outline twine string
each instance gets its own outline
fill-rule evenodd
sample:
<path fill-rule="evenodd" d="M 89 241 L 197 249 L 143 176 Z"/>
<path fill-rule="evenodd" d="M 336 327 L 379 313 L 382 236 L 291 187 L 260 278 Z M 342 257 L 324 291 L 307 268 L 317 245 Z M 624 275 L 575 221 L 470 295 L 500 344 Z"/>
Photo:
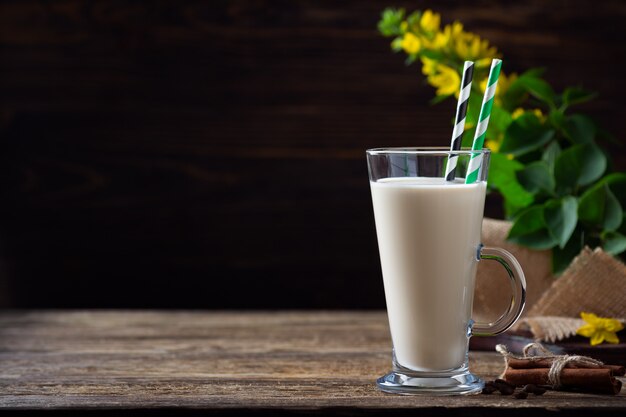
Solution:
<path fill-rule="evenodd" d="M 548 373 L 548 383 L 555 389 L 561 387 L 561 374 L 563 369 L 569 364 L 587 368 L 598 368 L 604 365 L 603 362 L 596 360 L 592 358 L 580 355 L 556 355 L 541 344 L 536 342 L 527 344 L 522 351 L 522 357 L 516 356 L 509 352 L 506 346 L 501 344 L 496 346 L 496 351 L 503 355 L 507 368 L 509 358 L 521 359 L 533 361 L 544 359 L 553 360 Z M 530 354 L 534 348 L 535 354 Z"/>

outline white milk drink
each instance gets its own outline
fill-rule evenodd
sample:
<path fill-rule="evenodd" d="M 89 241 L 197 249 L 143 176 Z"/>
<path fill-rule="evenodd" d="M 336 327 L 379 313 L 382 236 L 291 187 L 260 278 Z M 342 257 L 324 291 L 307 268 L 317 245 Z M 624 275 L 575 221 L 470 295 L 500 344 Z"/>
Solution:
<path fill-rule="evenodd" d="M 447 183 L 444 178 L 384 178 L 375 182 L 370 182 L 389 322 L 396 360 L 400 365 L 415 371 L 436 371 L 459 368 L 465 364 L 475 279 L 477 249 L 480 243 L 486 183 L 463 184 L 463 178 Z"/>

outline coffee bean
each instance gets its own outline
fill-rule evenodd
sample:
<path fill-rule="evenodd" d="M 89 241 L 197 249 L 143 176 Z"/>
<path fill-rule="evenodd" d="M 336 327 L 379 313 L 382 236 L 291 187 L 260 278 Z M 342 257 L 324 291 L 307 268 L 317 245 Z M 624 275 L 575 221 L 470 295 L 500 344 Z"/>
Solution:
<path fill-rule="evenodd" d="M 517 399 L 526 399 L 528 396 L 528 392 L 527 392 L 523 390 L 520 391 L 513 396 Z"/>
<path fill-rule="evenodd" d="M 483 389 L 482 394 L 488 395 L 492 394 L 496 391 L 499 391 L 503 395 L 513 395 L 517 399 L 527 399 L 529 394 L 542 395 L 546 392 L 546 388 L 532 384 L 528 384 L 516 393 L 516 386 L 502 379 L 497 379 L 493 381 L 486 381 Z"/>
<path fill-rule="evenodd" d="M 505 380 L 501 379 L 497 379 L 494 381 L 494 385 L 504 385 L 508 386 L 512 388 L 513 388 L 517 387 L 515 385 L 510 383 Z"/>
<path fill-rule="evenodd" d="M 502 387 L 498 387 L 498 389 L 502 395 L 512 395 L 515 391 L 515 389 L 507 386 L 500 386 Z"/>
<path fill-rule="evenodd" d="M 497 379 L 494 381 L 494 385 L 497 389 L 502 395 L 512 395 L 515 391 L 515 385 L 513 385 L 501 379 Z"/>
<path fill-rule="evenodd" d="M 533 384 L 527 384 L 523 389 L 525 392 L 532 393 L 536 395 L 543 395 L 546 391 L 546 389 Z"/>
<path fill-rule="evenodd" d="M 492 385 L 485 385 L 485 386 L 482 391 L 482 394 L 489 395 L 497 391 L 497 388 Z"/>

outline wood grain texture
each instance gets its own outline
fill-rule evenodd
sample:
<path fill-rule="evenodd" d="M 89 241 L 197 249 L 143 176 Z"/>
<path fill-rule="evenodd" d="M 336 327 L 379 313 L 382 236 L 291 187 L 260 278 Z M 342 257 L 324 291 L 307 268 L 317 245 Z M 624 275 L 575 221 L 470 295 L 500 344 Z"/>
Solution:
<path fill-rule="evenodd" d="M 508 415 L 552 413 L 558 411 L 560 415 L 576 415 L 595 411 L 603 415 L 626 411 L 626 393 L 614 397 L 554 392 L 525 401 L 499 396 L 444 397 L 398 396 L 384 394 L 375 389 L 374 380 L 390 368 L 390 343 L 385 313 L 381 312 L 260 312 L 255 313 L 182 311 L 168 312 L 143 311 L 18 311 L 0 313 L 0 411 L 19 410 L 142 410 L 146 411 L 172 408 L 219 413 L 250 412 L 361 415 L 380 413 L 405 415 L 409 412 L 427 415 L 436 411 L 448 415 L 498 415 L 506 411 Z M 481 377 L 493 378 L 502 371 L 503 361 L 497 353 L 472 351 L 470 368 Z"/>
<path fill-rule="evenodd" d="M 416 67 L 406 67 L 375 29 L 381 8 L 393 4 L 409 9 L 435 7 L 447 22 L 457 19 L 498 46 L 506 58 L 505 71 L 520 71 L 533 66 L 548 66 L 547 79 L 559 89 L 576 83 L 600 92 L 600 98 L 584 108 L 623 141 L 621 122 L 626 116 L 622 103 L 626 6 L 622 0 L 444 1 L 347 2 L 298 0 L 162 1 L 98 0 L 4 0 L 0 2 L 0 242 L 0 304 L 24 307 L 368 308 L 384 306 L 363 150 L 374 146 L 448 144 L 454 103 L 428 106 L 433 94 Z M 619 168 L 626 168 L 626 153 L 610 148 Z"/>

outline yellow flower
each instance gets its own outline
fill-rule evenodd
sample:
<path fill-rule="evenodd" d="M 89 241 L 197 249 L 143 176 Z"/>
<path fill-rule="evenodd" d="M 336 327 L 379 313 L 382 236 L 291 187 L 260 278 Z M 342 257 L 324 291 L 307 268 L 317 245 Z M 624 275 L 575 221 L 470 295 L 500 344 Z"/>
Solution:
<path fill-rule="evenodd" d="M 486 141 L 486 147 L 490 149 L 493 153 L 497 153 L 499 150 L 501 143 L 495 140 L 489 139 L 487 140 Z"/>
<path fill-rule="evenodd" d="M 488 148 L 494 153 L 498 153 L 500 149 L 502 143 L 504 139 L 504 134 L 503 132 L 499 132 L 495 134 L 495 137 L 491 137 L 491 136 L 487 138 L 485 143 L 487 148 Z M 489 134 L 492 135 L 491 131 Z"/>
<path fill-rule="evenodd" d="M 451 25 L 446 25 L 442 31 L 437 31 L 434 36 L 434 37 L 429 43 L 427 47 L 430 49 L 438 49 L 447 46 L 451 39 L 453 39 L 463 34 L 463 25 L 459 22 L 455 22 Z"/>
<path fill-rule="evenodd" d="M 521 108 L 517 108 L 512 112 L 511 116 L 513 120 L 517 119 L 518 118 L 527 112 L 525 109 Z M 541 120 L 545 120 L 545 117 L 543 113 L 540 108 L 534 108 L 536 109 L 528 110 L 528 113 L 529 112 L 533 113 L 537 118 Z"/>
<path fill-rule="evenodd" d="M 431 11 L 433 10 L 428 9 L 422 15 L 420 21 L 420 25 L 422 29 L 426 32 L 436 32 L 439 30 L 440 22 L 440 15 Z"/>
<path fill-rule="evenodd" d="M 421 57 L 420 59 L 423 65 L 422 68 L 422 73 L 427 76 L 435 74 L 437 70 L 437 65 L 438 65 L 437 61 L 426 57 Z"/>
<path fill-rule="evenodd" d="M 480 38 L 470 33 L 463 33 L 454 38 L 454 47 L 457 54 L 460 58 L 467 60 L 474 60 L 477 58 L 480 51 Z"/>
<path fill-rule="evenodd" d="M 449 41 L 449 33 L 447 34 L 444 32 L 436 32 L 431 40 L 426 37 L 422 38 L 423 44 L 425 48 L 433 50 L 440 50 L 446 47 Z"/>
<path fill-rule="evenodd" d="M 511 116 L 513 120 L 517 119 L 525 113 L 525 110 L 522 108 L 517 108 L 512 112 Z"/>
<path fill-rule="evenodd" d="M 487 86 L 488 79 L 486 76 L 484 79 L 480 81 L 479 86 L 482 93 L 484 94 L 485 91 Z M 501 77 L 505 74 L 501 73 L 500 76 Z M 496 89 L 496 93 L 497 95 L 497 91 Z"/>
<path fill-rule="evenodd" d="M 454 37 L 455 37 L 463 33 L 463 26 L 461 22 L 456 21 L 454 22 L 453 23 L 451 29 L 451 36 Z M 451 26 L 447 25 L 446 28 L 448 28 Z"/>
<path fill-rule="evenodd" d="M 605 341 L 609 343 L 619 344 L 619 339 L 616 333 L 625 327 L 617 319 L 599 317 L 592 313 L 581 312 L 581 317 L 587 324 L 583 325 L 577 330 L 577 334 L 586 337 L 590 338 L 590 342 L 592 346 L 597 345 Z"/>
<path fill-rule="evenodd" d="M 475 64 L 477 68 L 483 68 L 490 67 L 492 60 L 491 56 L 486 58 L 483 58 L 476 61 L 476 64 Z"/>
<path fill-rule="evenodd" d="M 408 32 L 404 36 L 400 44 L 403 50 L 408 54 L 416 54 L 421 48 L 421 42 L 419 38 L 412 33 Z"/>
<path fill-rule="evenodd" d="M 460 76 L 456 70 L 445 65 L 442 64 L 437 66 L 437 73 L 429 75 L 427 79 L 431 85 L 437 88 L 436 95 L 449 95 L 454 94 L 458 97 L 460 85 Z"/>
<path fill-rule="evenodd" d="M 489 65 L 491 58 L 498 57 L 499 55 L 496 48 L 489 46 L 489 41 L 480 39 L 480 36 L 470 32 L 462 32 L 462 25 L 459 24 L 451 29 L 451 35 L 453 42 L 453 48 L 455 53 L 461 58 L 467 60 L 472 60 L 477 61 L 478 65 L 481 67 Z"/>
<path fill-rule="evenodd" d="M 433 43 L 434 45 L 434 49 L 439 49 L 444 47 L 449 43 L 450 37 L 451 36 L 447 35 L 443 32 L 437 32 L 434 39 Z"/>
<path fill-rule="evenodd" d="M 498 52 L 496 47 L 490 46 L 488 40 L 482 40 L 480 43 L 480 49 L 479 54 L 481 57 L 485 57 L 490 58 L 499 57 L 500 55 Z"/>

